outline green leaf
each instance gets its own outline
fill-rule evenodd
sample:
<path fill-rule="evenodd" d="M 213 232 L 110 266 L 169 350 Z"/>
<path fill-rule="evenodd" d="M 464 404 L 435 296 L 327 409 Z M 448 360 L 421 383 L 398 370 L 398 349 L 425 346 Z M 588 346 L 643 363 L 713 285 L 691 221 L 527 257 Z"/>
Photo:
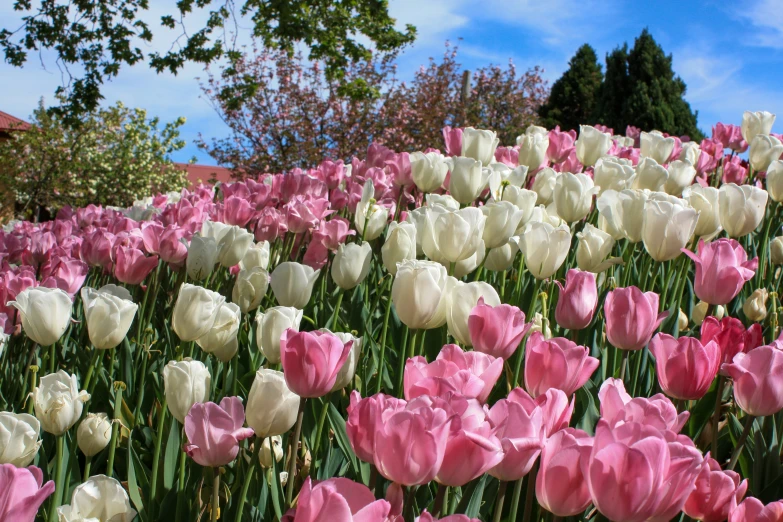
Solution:
<path fill-rule="evenodd" d="M 143 502 L 139 492 L 140 490 L 136 477 L 136 461 L 138 461 L 137 456 L 134 460 L 135 452 L 132 445 L 133 441 L 133 434 L 132 430 L 127 441 L 128 447 L 128 459 L 127 463 L 128 481 L 128 491 L 130 499 L 138 513 L 138 515 L 141 521 L 146 521 L 147 517 Z"/>
<path fill-rule="evenodd" d="M 163 467 L 163 484 L 165 489 L 168 490 L 174 486 L 180 449 L 180 429 L 179 424 L 176 420 L 172 418 L 169 434 L 166 444 Z"/>
<path fill-rule="evenodd" d="M 342 415 L 332 403 L 330 403 L 328 414 L 330 424 L 336 440 L 342 452 L 351 463 L 354 476 L 357 476 L 360 472 L 356 457 L 350 445 L 346 431 L 346 423 Z"/>

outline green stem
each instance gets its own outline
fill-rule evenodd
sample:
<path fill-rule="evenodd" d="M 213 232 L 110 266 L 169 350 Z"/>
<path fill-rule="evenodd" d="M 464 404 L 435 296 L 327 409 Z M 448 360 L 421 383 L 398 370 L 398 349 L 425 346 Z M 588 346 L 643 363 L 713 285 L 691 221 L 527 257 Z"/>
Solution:
<path fill-rule="evenodd" d="M 745 443 L 751 430 L 755 417 L 751 415 L 747 415 L 742 433 L 736 444 L 727 468 L 730 471 L 734 469 L 743 449 Z"/>
<path fill-rule="evenodd" d="M 112 426 L 112 432 L 110 442 L 108 459 L 107 464 L 107 474 L 109 477 L 113 477 L 113 468 L 118 439 L 121 413 L 122 397 L 122 393 L 126 386 L 124 382 L 118 381 L 114 383 L 115 396 L 114 401 L 114 414 Z"/>
<path fill-rule="evenodd" d="M 39 370 L 38 366 L 34 365 L 30 365 L 29 369 L 31 377 L 30 386 L 30 395 L 28 396 L 27 413 L 33 416 L 34 410 L 34 395 L 35 389 L 37 385 L 37 374 Z"/>
<path fill-rule="evenodd" d="M 505 498 L 508 482 L 504 481 L 500 481 L 494 510 L 493 518 L 493 522 L 500 522 L 502 517 L 503 506 Z"/>
<path fill-rule="evenodd" d="M 213 470 L 214 476 L 213 481 L 212 498 L 210 506 L 210 521 L 215 522 L 218 520 L 220 512 L 219 500 L 220 484 L 220 468 L 216 466 Z"/>
<path fill-rule="evenodd" d="M 628 350 L 622 350 L 621 366 L 619 378 L 622 381 L 624 381 L 627 367 L 628 363 L 628 359 L 630 351 Z"/>
<path fill-rule="evenodd" d="M 164 398 L 159 416 L 152 464 L 151 475 L 150 498 L 155 499 L 157 492 L 158 475 L 163 435 L 165 424 L 165 422 L 168 411 L 166 400 Z"/>
<path fill-rule="evenodd" d="M 187 462 L 186 457 L 187 455 L 184 449 L 181 449 L 179 459 L 179 471 L 177 489 L 177 497 L 176 518 L 177 522 L 182 522 L 184 515 L 185 505 L 186 466 Z M 183 440 L 184 442 L 184 435 Z"/>
<path fill-rule="evenodd" d="M 519 502 L 521 495 L 521 491 L 524 480 L 524 478 L 520 478 L 522 479 L 517 480 L 514 488 L 510 510 L 510 514 L 508 520 L 513 522 L 517 520 L 517 513 Z"/>
<path fill-rule="evenodd" d="M 298 448 L 299 440 L 301 436 L 303 417 L 306 403 L 307 401 L 305 397 L 301 399 L 293 437 L 291 438 L 290 451 L 289 450 L 290 459 L 288 479 L 286 493 L 286 506 L 290 507 L 292 502 L 294 486 L 296 479 L 297 452 Z"/>
<path fill-rule="evenodd" d="M 412 358 L 416 356 L 417 345 L 419 330 L 415 329 L 416 330 L 411 330 L 411 338 L 408 349 L 409 349 L 408 358 Z"/>
<path fill-rule="evenodd" d="M 55 373 L 55 369 L 56 365 L 55 362 L 56 354 L 55 341 L 49 348 L 49 359 L 50 357 L 49 366 L 49 372 L 50 374 Z"/>
<path fill-rule="evenodd" d="M 538 461 L 536 461 L 528 475 L 527 480 L 527 487 L 523 517 L 523 522 L 529 522 L 531 517 L 533 502 L 535 495 L 535 485 L 538 468 Z"/>
<path fill-rule="evenodd" d="M 402 397 L 403 391 L 403 380 L 404 370 L 406 362 L 406 356 L 407 346 L 409 335 L 409 330 L 406 325 L 403 331 L 402 341 L 402 345 L 398 353 L 400 361 L 399 362 L 399 367 L 396 392 L 397 397 Z"/>
<path fill-rule="evenodd" d="M 529 322 L 533 318 L 542 282 L 536 278 L 534 286 L 533 293 L 526 318 Z M 519 378 L 524 358 L 524 350 L 517 349 L 515 366 L 513 376 L 512 386 L 519 386 L 520 384 Z"/>
<path fill-rule="evenodd" d="M 260 451 L 263 444 L 263 439 L 259 437 L 255 437 L 253 454 L 249 465 L 245 475 L 236 513 L 235 522 L 241 522 L 243 513 L 244 506 L 249 488 L 253 477 L 256 465 L 258 464 Z M 273 442 L 270 437 L 269 442 L 272 459 L 275 459 Z"/>
<path fill-rule="evenodd" d="M 436 517 L 440 516 L 448 488 L 449 487 L 439 483 L 434 503 L 432 515 Z"/>
<path fill-rule="evenodd" d="M 92 380 L 93 374 L 100 354 L 99 350 L 93 347 L 93 352 L 91 356 L 91 361 L 82 387 L 86 390 L 89 390 L 89 386 Z"/>
<path fill-rule="evenodd" d="M 323 435 L 323 430 L 327 414 L 330 404 L 330 399 L 331 393 L 329 393 L 322 398 L 323 403 L 318 422 L 315 441 L 314 439 L 312 456 L 313 461 L 316 465 L 311 466 L 314 474 L 319 461 L 318 457 L 321 443 L 321 439 Z"/>
<path fill-rule="evenodd" d="M 92 456 L 86 456 L 85 459 L 85 465 L 83 475 L 83 482 L 85 482 L 89 479 L 91 470 Z"/>
<path fill-rule="evenodd" d="M 56 437 L 56 450 L 55 473 L 55 493 L 52 500 L 51 509 L 49 513 L 49 522 L 56 522 L 58 518 L 57 508 L 61 505 L 65 487 L 65 476 L 63 463 L 64 443 L 65 434 L 61 434 Z"/>
<path fill-rule="evenodd" d="M 716 387 L 716 397 L 713 417 L 712 422 L 712 443 L 711 447 L 712 457 L 713 458 L 719 461 L 718 452 L 719 426 L 720 412 L 721 408 L 723 391 L 725 383 L 725 377 L 719 375 Z"/>
<path fill-rule="evenodd" d="M 380 343 L 380 362 L 378 368 L 378 378 L 376 388 L 376 393 L 380 393 L 383 385 L 383 375 L 385 360 L 386 340 L 392 302 L 390 294 L 387 300 Z M 385 285 L 382 293 L 387 293 L 391 285 L 392 281 L 390 278 Z"/>
<path fill-rule="evenodd" d="M 339 314 L 345 291 L 341 289 L 339 292 L 338 298 L 336 303 L 330 325 L 328 327 L 333 331 L 337 331 L 339 316 Z"/>

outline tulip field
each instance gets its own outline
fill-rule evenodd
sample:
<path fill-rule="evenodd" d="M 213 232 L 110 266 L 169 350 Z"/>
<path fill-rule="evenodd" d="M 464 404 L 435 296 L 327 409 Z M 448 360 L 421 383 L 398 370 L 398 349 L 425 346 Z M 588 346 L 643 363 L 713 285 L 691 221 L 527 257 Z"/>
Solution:
<path fill-rule="evenodd" d="M 512 144 L 500 144 L 492 130 L 445 128 L 436 150 L 398 152 L 373 143 L 363 158 L 324 161 L 311 169 L 252 176 L 240 181 L 153 196 L 124 209 L 95 206 L 58 209 L 54 221 L 8 223 L 0 234 L 0 522 L 263 521 L 308 522 L 706 521 L 783 521 L 783 345 L 780 291 L 783 277 L 783 137 L 771 133 L 774 114 L 745 112 L 739 125 L 718 124 L 703 142 L 629 127 L 622 136 L 600 125 L 567 132 L 531 126 Z"/>

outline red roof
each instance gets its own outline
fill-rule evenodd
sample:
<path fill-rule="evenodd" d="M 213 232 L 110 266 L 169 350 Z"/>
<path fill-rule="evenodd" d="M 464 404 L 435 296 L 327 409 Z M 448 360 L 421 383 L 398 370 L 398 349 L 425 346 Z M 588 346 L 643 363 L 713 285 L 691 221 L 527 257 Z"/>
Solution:
<path fill-rule="evenodd" d="M 213 178 L 221 182 L 228 182 L 232 181 L 232 170 L 223 167 L 183 163 L 174 163 L 177 167 L 187 171 L 187 176 L 192 188 L 202 183 L 209 183 Z"/>
<path fill-rule="evenodd" d="M 0 132 L 15 130 L 27 130 L 30 128 L 30 124 L 22 120 L 0 110 Z"/>

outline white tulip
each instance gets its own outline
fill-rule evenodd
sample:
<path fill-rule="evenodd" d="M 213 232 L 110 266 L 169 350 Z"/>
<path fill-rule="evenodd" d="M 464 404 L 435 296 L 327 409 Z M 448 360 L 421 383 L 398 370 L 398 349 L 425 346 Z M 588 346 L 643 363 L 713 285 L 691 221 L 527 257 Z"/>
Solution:
<path fill-rule="evenodd" d="M 668 166 L 668 178 L 664 185 L 664 189 L 667 194 L 678 196 L 682 194 L 683 190 L 691 185 L 697 173 L 692 164 L 681 160 L 672 161 Z"/>
<path fill-rule="evenodd" d="M 448 188 L 451 196 L 463 205 L 471 204 L 483 191 L 487 185 L 489 177 L 489 172 L 484 170 L 481 162 L 471 158 L 459 157 L 447 158 L 446 163 L 449 167 L 451 173 Z"/>
<path fill-rule="evenodd" d="M 576 254 L 576 261 L 579 269 L 595 273 L 599 273 L 620 262 L 619 258 L 607 259 L 614 247 L 615 241 L 611 235 L 587 223 L 584 227 L 581 232 L 577 233 L 578 243 Z"/>
<path fill-rule="evenodd" d="M 768 167 L 766 177 L 766 189 L 771 199 L 778 203 L 783 202 L 783 160 L 774 160 Z"/>
<path fill-rule="evenodd" d="M 256 267 L 240 269 L 235 282 L 232 292 L 232 301 L 237 304 L 242 312 L 246 313 L 259 307 L 266 294 L 269 284 L 269 275 L 264 268 L 257 266 Z"/>
<path fill-rule="evenodd" d="M 542 314 L 537 311 L 534 315 L 532 322 L 531 320 L 532 325 L 528 332 L 528 336 L 529 335 L 535 332 L 541 333 L 546 340 L 551 339 L 553 335 L 550 328 L 548 319 L 544 318 Z"/>
<path fill-rule="evenodd" d="M 600 188 L 599 195 L 605 191 L 610 189 L 618 191 L 628 188 L 631 180 L 635 173 L 634 168 L 630 160 L 614 157 L 616 156 L 606 156 L 598 160 L 594 168 L 594 184 Z"/>
<path fill-rule="evenodd" d="M 237 336 L 236 336 L 229 339 L 227 343 L 211 352 L 218 360 L 224 363 L 231 361 L 238 351 L 239 345 Z"/>
<path fill-rule="evenodd" d="M 487 165 L 494 160 L 495 151 L 499 143 L 496 133 L 490 130 L 477 129 L 470 127 L 463 129 L 462 140 L 462 156 L 468 157 L 481 162 L 483 165 Z"/>
<path fill-rule="evenodd" d="M 491 249 L 487 254 L 484 262 L 484 266 L 487 270 L 494 271 L 505 271 L 511 268 L 516 257 L 519 247 L 516 236 L 509 239 L 509 242 L 504 245 L 503 246 Z"/>
<path fill-rule="evenodd" d="M 361 357 L 361 353 L 363 346 L 363 338 L 354 336 L 350 333 L 340 332 L 334 332 L 322 327 L 319 331 L 333 334 L 340 339 L 343 345 L 351 342 L 351 349 L 348 357 L 338 373 L 335 383 L 331 391 L 336 391 L 345 388 L 353 380 L 358 363 Z"/>
<path fill-rule="evenodd" d="M 320 270 L 314 270 L 309 266 L 294 262 L 287 261 L 279 264 L 271 274 L 270 284 L 277 302 L 282 306 L 292 306 L 300 309 L 304 309 L 310 300 L 313 287 L 320 274 Z"/>
<path fill-rule="evenodd" d="M 405 325 L 412 329 L 427 329 L 436 328 L 445 324 L 449 300 L 449 291 L 453 278 L 449 278 L 445 267 L 438 263 L 430 261 L 406 260 L 398 265 L 398 270 L 392 286 L 392 300 L 398 317 Z"/>
<path fill-rule="evenodd" d="M 492 199 L 496 201 L 502 199 L 504 188 L 508 186 L 513 186 L 519 188 L 523 187 L 526 181 L 529 168 L 525 166 L 519 166 L 513 169 L 502 163 L 495 162 L 490 164 L 488 168 L 489 176 L 488 182 Z"/>
<path fill-rule="evenodd" d="M 780 159 L 783 154 L 783 145 L 779 139 L 773 136 L 759 134 L 755 136 L 750 144 L 749 153 L 749 159 L 751 167 L 757 171 L 766 171 L 773 161 Z"/>
<path fill-rule="evenodd" d="M 423 238 L 427 230 L 428 214 L 431 213 L 442 213 L 447 212 L 450 210 L 440 205 L 435 205 L 431 206 L 424 206 L 413 209 L 407 213 L 406 222 L 413 224 L 416 229 L 416 255 L 419 256 L 423 255 Z"/>
<path fill-rule="evenodd" d="M 274 451 L 275 462 L 279 462 L 283 459 L 282 441 L 282 437 L 278 435 L 276 436 L 264 438 L 261 449 L 259 453 L 259 462 L 263 468 L 268 468 L 272 467 L 272 455 Z M 256 439 L 256 444 L 259 442 Z"/>
<path fill-rule="evenodd" d="M 536 192 L 514 186 L 506 186 L 502 194 L 502 201 L 509 201 L 522 211 L 522 215 L 520 221 L 520 227 L 529 221 L 533 211 L 537 204 L 538 196 Z"/>
<path fill-rule="evenodd" d="M 579 136 L 575 142 L 576 152 L 577 157 L 581 163 L 587 167 L 595 165 L 598 160 L 608 152 L 612 144 L 610 134 L 602 132 L 594 127 L 585 125 L 580 125 L 580 129 Z"/>
<path fill-rule="evenodd" d="M 64 334 L 71 320 L 72 304 L 70 296 L 65 292 L 57 288 L 40 287 L 29 287 L 19 293 L 16 299 L 7 303 L 19 311 L 23 330 L 30 339 L 44 347 L 52 345 Z"/>
<path fill-rule="evenodd" d="M 704 301 L 700 301 L 693 307 L 692 314 L 692 318 L 695 326 L 701 326 L 705 319 L 710 305 Z M 714 307 L 712 316 L 719 320 L 723 318 L 725 314 L 725 308 L 720 305 Z"/>
<path fill-rule="evenodd" d="M 682 144 L 682 149 L 678 159 L 685 162 L 689 163 L 694 166 L 696 165 L 698 161 L 701 154 L 700 144 L 696 142 L 686 142 Z"/>
<path fill-rule="evenodd" d="M 668 163 L 676 142 L 674 138 L 670 137 L 664 137 L 659 131 L 646 132 L 642 131 L 640 137 L 640 156 L 643 158 L 650 158 L 660 165 Z"/>
<path fill-rule="evenodd" d="M 11 464 L 17 467 L 26 467 L 32 463 L 42 443 L 39 437 L 41 424 L 34 416 L 24 413 L 0 412 L 0 464 Z"/>
<path fill-rule="evenodd" d="M 531 189 L 538 194 L 537 205 L 548 205 L 553 201 L 554 191 L 558 175 L 559 174 L 550 167 L 545 167 L 536 174 Z"/>
<path fill-rule="evenodd" d="M 520 249 L 524 256 L 526 265 L 531 274 L 538 279 L 545 279 L 551 277 L 560 267 L 566 259 L 571 243 L 571 233 L 567 225 L 562 225 L 555 227 L 548 223 L 536 222 L 529 222 L 520 237 Z"/>
<path fill-rule="evenodd" d="M 652 191 L 658 191 L 663 190 L 669 176 L 669 172 L 663 166 L 659 164 L 652 158 L 642 158 L 636 168 L 636 172 L 630 184 L 632 189 L 644 189 Z"/>
<path fill-rule="evenodd" d="M 94 347 L 98 349 L 108 349 L 117 347 L 126 336 L 136 314 L 138 307 L 132 300 L 130 292 L 126 289 L 109 283 L 98 290 L 84 286 L 80 291 L 89 338 Z"/>
<path fill-rule="evenodd" d="M 565 221 L 556 214 L 554 206 L 550 204 L 548 207 L 541 205 L 534 208 L 529 219 L 528 223 L 536 222 L 547 223 L 555 227 L 565 224 Z M 521 233 L 525 229 L 523 227 L 517 231 Z"/>
<path fill-rule="evenodd" d="M 365 183 L 363 189 L 362 198 L 356 207 L 356 211 L 354 217 L 354 223 L 358 232 L 363 239 L 369 241 L 374 240 L 382 234 L 388 220 L 388 212 L 386 208 L 377 204 L 374 198 L 374 187 L 372 179 L 368 179 Z"/>
<path fill-rule="evenodd" d="M 73 492 L 70 505 L 59 506 L 57 510 L 60 522 L 130 522 L 135 519 L 137 512 L 131 507 L 128 495 L 120 482 L 113 478 L 102 475 L 94 475 L 76 487 Z"/>
<path fill-rule="evenodd" d="M 483 240 L 480 241 L 475 253 L 470 257 L 464 260 L 457 262 L 454 266 L 453 277 L 462 279 L 461 278 L 471 273 L 484 261 L 487 251 Z"/>
<path fill-rule="evenodd" d="M 202 403 L 206 401 L 210 392 L 211 378 L 209 371 L 203 363 L 186 357 L 181 361 L 169 361 L 163 370 L 164 390 L 167 406 L 173 417 L 183 424 L 186 417 L 192 406 L 197 403 Z"/>
<path fill-rule="evenodd" d="M 172 321 L 172 327 L 183 342 L 193 341 L 207 334 L 213 326 L 219 310 L 225 299 L 222 295 L 202 287 L 185 283 L 180 288 L 173 312 Z"/>
<path fill-rule="evenodd" d="M 757 135 L 767 135 L 770 133 L 775 120 L 775 115 L 766 111 L 759 111 L 755 112 L 745 111 L 743 115 L 741 126 L 741 133 L 745 141 L 750 144 Z"/>
<path fill-rule="evenodd" d="M 518 136 L 516 140 L 519 150 L 518 163 L 529 168 L 531 170 L 536 170 L 546 162 L 546 152 L 549 146 L 549 142 L 548 131 L 541 127 L 529 126 L 524 135 Z"/>
<path fill-rule="evenodd" d="M 368 242 L 365 241 L 360 244 L 356 243 L 346 243 L 340 244 L 333 260 L 331 268 L 331 275 L 333 280 L 337 286 L 344 290 L 349 290 L 359 285 L 368 275 L 372 258 L 372 249 Z"/>
<path fill-rule="evenodd" d="M 90 457 L 96 455 L 109 445 L 112 431 L 112 424 L 106 413 L 89 413 L 86 417 L 79 425 L 77 432 L 77 444 L 84 455 Z"/>
<path fill-rule="evenodd" d="M 599 192 L 598 188 L 594 186 L 593 180 L 588 176 L 584 174 L 575 174 L 564 172 L 557 177 L 554 193 L 554 203 L 557 214 L 568 223 L 572 223 L 580 220 L 586 217 L 592 207 L 593 196 Z"/>
<path fill-rule="evenodd" d="M 392 275 L 395 275 L 397 271 L 397 264 L 408 259 L 415 259 L 417 254 L 416 227 L 414 224 L 407 222 L 393 222 L 388 226 L 386 239 L 381 249 L 382 262 L 387 271 Z"/>
<path fill-rule="evenodd" d="M 211 237 L 215 239 L 218 251 L 217 260 L 224 267 L 229 268 L 238 264 L 244 257 L 250 247 L 253 243 L 254 237 L 249 231 L 236 225 L 229 225 L 219 222 L 205 221 L 202 226 L 201 235 L 204 237 Z"/>
<path fill-rule="evenodd" d="M 45 431 L 54 435 L 61 435 L 73 426 L 80 418 L 83 408 L 83 403 L 90 399 L 90 395 L 85 390 L 79 391 L 76 375 L 70 375 L 63 370 L 42 376 L 39 385 L 34 389 L 32 398 L 36 417 Z"/>
<path fill-rule="evenodd" d="M 204 280 L 214 269 L 215 264 L 217 263 L 218 249 L 216 240 L 212 237 L 203 237 L 199 235 L 194 235 L 188 247 L 188 255 L 186 259 L 186 271 L 189 278 L 198 281 Z"/>
<path fill-rule="evenodd" d="M 682 250 L 693 236 L 698 219 L 698 212 L 681 199 L 678 203 L 650 198 L 645 205 L 642 234 L 643 243 L 650 256 L 655 260 L 661 262 L 670 260 L 679 256 Z"/>
<path fill-rule="evenodd" d="M 447 322 L 448 330 L 458 343 L 468 347 L 472 346 L 468 325 L 468 319 L 471 312 L 481 297 L 486 304 L 493 307 L 501 304 L 500 299 L 495 289 L 487 283 L 481 281 L 468 283 L 457 281 L 455 285 L 451 290 L 450 304 L 447 316 Z"/>
<path fill-rule="evenodd" d="M 721 225 L 731 238 L 741 237 L 751 233 L 758 227 L 764 217 L 768 198 L 767 192 L 757 187 L 749 185 L 739 186 L 731 183 L 721 185 L 719 192 L 719 205 Z"/>
<path fill-rule="evenodd" d="M 282 435 L 291 429 L 296 421 L 301 399 L 288 388 L 282 372 L 266 369 L 258 369 L 249 394 L 245 415 L 247 423 L 255 432 L 257 439 Z"/>
<path fill-rule="evenodd" d="M 262 268 L 264 270 L 268 269 L 270 258 L 270 246 L 268 241 L 261 241 L 250 246 L 242 259 L 239 263 L 240 269 Z"/>
<path fill-rule="evenodd" d="M 484 214 L 486 218 L 483 235 L 485 247 L 490 249 L 499 247 L 505 245 L 516 230 L 523 216 L 523 212 L 512 203 L 507 201 L 491 202 L 481 207 L 481 210 Z"/>
<path fill-rule="evenodd" d="M 619 192 L 608 190 L 598 198 L 597 207 L 604 220 L 605 229 L 616 239 L 624 237 L 634 244 L 642 240 L 642 231 L 644 208 L 649 196 L 649 191 L 627 189 Z"/>
<path fill-rule="evenodd" d="M 783 265 L 783 236 L 779 236 L 772 239 L 770 243 L 770 258 L 771 262 L 775 265 Z"/>
<path fill-rule="evenodd" d="M 431 194 L 426 194 L 425 198 L 426 206 L 429 207 L 439 206 L 449 210 L 458 210 L 460 207 L 460 203 L 455 199 L 451 196 L 447 194 L 441 194 L 429 193 Z"/>
<path fill-rule="evenodd" d="M 420 191 L 427 193 L 433 192 L 439 189 L 443 184 L 448 173 L 449 168 L 443 155 L 437 152 L 433 152 L 425 153 L 417 151 L 409 154 L 410 159 L 412 178 L 414 183 Z"/>
<path fill-rule="evenodd" d="M 455 211 L 450 211 L 438 213 L 427 212 L 427 223 L 422 242 L 424 253 L 432 260 L 444 263 L 455 263 L 466 259 L 475 254 L 483 235 L 486 219 L 481 209 L 474 207 L 468 207 Z"/>
<path fill-rule="evenodd" d="M 214 352 L 222 348 L 238 335 L 239 328 L 241 320 L 241 309 L 234 303 L 224 303 L 218 308 L 212 328 L 204 335 L 195 340 L 196 344 L 200 346 L 205 352 L 210 353 Z"/>
<path fill-rule="evenodd" d="M 258 312 L 255 317 L 256 325 L 256 341 L 259 348 L 271 364 L 279 364 L 281 359 L 280 350 L 280 345 L 282 334 L 289 328 L 298 331 L 303 315 L 302 310 L 292 307 L 277 306 L 267 309 L 264 313 Z"/>
<path fill-rule="evenodd" d="M 694 184 L 683 191 L 683 197 L 695 210 L 699 212 L 699 217 L 694 234 L 699 237 L 711 238 L 717 235 L 722 229 L 720 221 L 719 198 L 719 190 L 714 187 L 703 187 L 698 184 Z"/>
<path fill-rule="evenodd" d="M 754 322 L 762 322 L 767 316 L 767 309 L 766 305 L 769 295 L 768 291 L 764 288 L 760 288 L 753 291 L 751 295 L 747 298 L 743 304 L 743 311 L 747 319 Z"/>

